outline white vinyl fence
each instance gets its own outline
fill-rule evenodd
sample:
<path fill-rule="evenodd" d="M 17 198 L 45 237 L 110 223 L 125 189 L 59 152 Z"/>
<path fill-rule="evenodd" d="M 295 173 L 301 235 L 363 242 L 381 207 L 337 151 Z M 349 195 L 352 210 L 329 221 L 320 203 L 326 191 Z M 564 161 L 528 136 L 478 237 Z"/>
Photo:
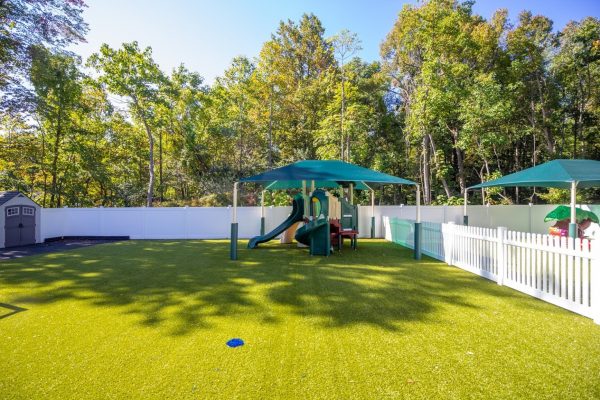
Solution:
<path fill-rule="evenodd" d="M 41 229 L 42 239 L 65 236 L 129 236 L 134 239 L 216 239 L 229 238 L 232 207 L 160 207 L 100 208 L 78 208 L 42 209 Z M 468 206 L 470 225 L 486 227 L 505 226 L 512 230 L 536 233 L 546 233 L 551 223 L 543 223 L 544 216 L 556 206 L 538 205 L 531 206 L 518 205 L 514 206 Z M 414 219 L 416 215 L 416 206 L 376 206 L 374 210 L 376 225 L 375 236 L 381 238 L 385 236 L 383 217 L 395 217 L 406 220 Z M 462 223 L 462 206 L 424 206 L 421 213 L 422 219 L 436 223 L 454 222 L 458 224 Z M 260 234 L 260 207 L 238 207 L 239 238 L 249 238 Z M 267 232 L 279 225 L 290 213 L 292 207 L 266 207 L 265 211 Z M 368 237 L 370 233 L 371 216 L 372 210 L 370 206 L 359 206 L 359 227 L 360 237 Z M 593 225 L 586 233 L 599 236 L 597 223 Z M 595 211 L 600 215 L 600 206 L 583 206 Z M 425 235 L 428 228 L 424 225 Z"/>
<path fill-rule="evenodd" d="M 132 239 L 220 239 L 229 238 L 232 209 L 228 207 L 157 207 L 153 208 L 138 207 L 134 208 L 76 208 L 42 209 L 42 239 L 67 236 L 128 236 Z M 239 238 L 249 238 L 260 234 L 260 207 L 238 207 Z M 265 209 L 267 232 L 273 229 L 286 218 L 292 207 L 274 207 Z"/>
<path fill-rule="evenodd" d="M 600 324 L 600 244 L 595 241 L 559 237 L 510 231 L 503 226 L 495 229 L 458 225 L 451 223 L 444 224 L 428 222 L 422 222 L 422 252 L 427 255 L 514 289 L 593 319 Z M 383 221 L 386 239 L 409 248 L 414 247 L 414 220 L 384 217 Z"/>
<path fill-rule="evenodd" d="M 544 222 L 544 217 L 558 205 L 494 205 L 490 206 L 474 205 L 468 205 L 467 210 L 469 218 L 469 225 L 488 228 L 494 228 L 502 226 L 514 231 L 545 234 L 554 222 Z M 422 206 L 421 211 L 421 220 L 437 223 L 446 223 L 453 222 L 457 224 L 463 224 L 463 206 Z M 375 208 L 376 220 L 381 222 L 384 217 L 394 217 L 407 220 L 414 220 L 416 216 L 416 207 L 411 205 L 401 206 L 379 206 Z M 596 223 L 586 230 L 586 235 L 600 238 L 600 227 Z M 577 205 L 583 209 L 592 211 L 600 216 L 600 205 Z M 384 236 L 383 225 L 377 224 L 377 232 Z M 367 206 L 359 209 L 364 213 L 371 213 Z"/>

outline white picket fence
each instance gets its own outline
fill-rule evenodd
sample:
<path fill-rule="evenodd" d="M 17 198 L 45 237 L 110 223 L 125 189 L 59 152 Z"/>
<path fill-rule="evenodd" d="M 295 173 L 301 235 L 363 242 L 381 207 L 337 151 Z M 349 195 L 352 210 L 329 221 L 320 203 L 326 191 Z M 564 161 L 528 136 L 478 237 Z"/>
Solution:
<path fill-rule="evenodd" d="M 445 224 L 429 222 L 422 222 L 422 253 L 478 275 L 566 309 L 593 319 L 600 324 L 600 244 L 592 241 L 510 231 L 503 227 L 494 229 L 459 225 L 452 223 Z M 414 248 L 414 220 L 384 217 L 383 222 L 386 239 L 409 248 Z"/>

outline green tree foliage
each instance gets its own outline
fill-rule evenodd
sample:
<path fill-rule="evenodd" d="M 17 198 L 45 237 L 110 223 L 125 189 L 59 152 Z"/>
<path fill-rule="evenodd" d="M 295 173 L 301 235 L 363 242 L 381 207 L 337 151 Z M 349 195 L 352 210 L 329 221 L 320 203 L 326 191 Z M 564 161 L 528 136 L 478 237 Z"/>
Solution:
<path fill-rule="evenodd" d="M 304 14 L 298 24 L 292 21 L 282 22 L 270 41 L 264 45 L 260 55 L 258 67 L 262 76 L 267 76 L 269 81 L 279 88 L 280 112 L 286 116 L 279 121 L 276 139 L 278 151 L 278 159 L 285 162 L 316 157 L 316 144 L 314 139 L 322 118 L 324 109 L 331 96 L 328 86 L 328 75 L 334 72 L 335 62 L 332 45 L 324 36 L 324 29 L 316 16 Z"/>
<path fill-rule="evenodd" d="M 0 114 L 0 190 L 20 189 L 46 206 L 230 205 L 232 183 L 239 178 L 302 159 L 341 159 L 420 182 L 425 204 L 461 204 L 465 187 L 559 157 L 600 158 L 600 21 L 592 17 L 572 22 L 558 33 L 549 18 L 524 11 L 512 25 L 505 10 L 498 10 L 488 21 L 473 12 L 472 2 L 432 0 L 404 6 L 381 47 L 382 62 L 366 62 L 357 57 L 361 39 L 346 29 L 328 39 L 321 21 L 314 14 L 305 14 L 297 21 L 282 21 L 255 58 L 237 57 L 215 82 L 206 86 L 201 75 L 182 66 L 165 73 L 152 58 L 152 51 L 133 42 L 114 49 L 104 44 L 88 61 L 86 70 L 78 59 L 60 48 L 81 39 L 87 28 L 81 19 L 82 1 L 0 1 L 0 80 L 8 99 L 22 94 L 20 112 Z M 563 192 L 525 188 L 477 191 L 475 200 L 494 204 L 521 201 L 558 201 L 564 199 Z M 415 202 L 414 190 L 386 186 L 376 192 L 378 204 Z M 241 204 L 252 205 L 260 203 L 260 187 L 242 186 Z M 267 194 L 266 204 L 289 204 L 289 192 Z M 51 17 L 47 31 L 32 25 L 40 11 Z M 583 199 L 598 200 L 600 191 L 583 192 Z M 9 88 L 8 81 L 20 84 L 21 92 Z M 369 197 L 358 195 L 360 201 L 369 202 Z M 29 21 L 15 26 L 14 21 Z"/>
<path fill-rule="evenodd" d="M 108 90 L 126 99 L 129 113 L 132 118 L 141 124 L 148 140 L 148 167 L 149 177 L 147 191 L 146 206 L 150 207 L 153 205 L 155 178 L 155 169 L 154 150 L 155 136 L 161 122 L 158 116 L 158 112 L 164 101 L 163 93 L 166 82 L 166 77 L 152 58 L 152 52 L 150 48 L 140 49 L 137 42 L 124 43 L 121 49 L 112 49 L 106 44 L 101 47 L 100 52 L 91 56 L 89 62 L 100 74 L 99 81 L 107 86 Z"/>
<path fill-rule="evenodd" d="M 46 195 L 49 191 L 49 205 L 60 207 L 62 203 L 62 187 L 69 182 L 70 156 L 64 154 L 64 148 L 73 146 L 79 132 L 78 114 L 83 113 L 82 76 L 77 59 L 65 54 L 54 54 L 42 47 L 36 47 L 32 58 L 31 79 L 36 97 L 36 115 L 42 140 L 42 150 L 43 154 L 42 167 L 44 178 L 44 195 L 42 204 L 47 205 Z"/>
<path fill-rule="evenodd" d="M 42 46 L 51 48 L 56 51 L 63 49 L 70 44 L 83 41 L 88 28 L 82 17 L 83 10 L 86 6 L 84 0 L 2 0 L 0 4 L 0 89 L 4 93 L 0 98 L 0 110 L 22 110 L 30 97 L 28 87 L 24 84 L 27 80 L 28 72 L 32 62 L 33 48 Z"/>
<path fill-rule="evenodd" d="M 600 159 L 600 141 L 596 140 L 600 135 L 600 90 L 598 85 L 600 81 L 600 19 L 589 17 L 579 22 L 572 22 L 567 25 L 560 35 L 560 49 L 552 61 L 552 70 L 556 75 L 562 90 L 562 107 L 563 117 L 561 129 L 562 133 L 560 143 L 561 152 L 568 153 L 567 147 L 571 148 L 571 154 L 576 157 Z"/>
<path fill-rule="evenodd" d="M 345 84 L 346 78 L 346 61 L 362 49 L 360 40 L 356 34 L 345 29 L 333 36 L 331 40 L 339 63 L 341 79 L 341 86 L 340 125 L 340 157 L 341 161 L 350 159 L 350 141 L 353 134 L 344 131 L 346 104 Z"/>

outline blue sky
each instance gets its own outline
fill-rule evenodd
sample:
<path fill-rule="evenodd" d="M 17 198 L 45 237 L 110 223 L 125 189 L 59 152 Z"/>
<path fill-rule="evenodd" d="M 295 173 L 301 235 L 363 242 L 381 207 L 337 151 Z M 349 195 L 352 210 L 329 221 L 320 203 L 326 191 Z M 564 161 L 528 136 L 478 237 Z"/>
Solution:
<path fill-rule="evenodd" d="M 85 58 L 97 50 L 103 42 L 115 47 L 124 42 L 136 40 L 143 46 L 152 46 L 155 59 L 166 72 L 183 62 L 190 69 L 198 72 L 210 83 L 227 68 L 232 58 L 238 55 L 257 56 L 263 44 L 276 29 L 280 20 L 298 20 L 303 13 L 313 13 L 320 18 L 329 37 L 344 28 L 357 33 L 362 40 L 363 50 L 359 55 L 368 61 L 379 60 L 379 45 L 393 25 L 399 11 L 407 1 L 392 0 L 241 0 L 186 0 L 88 0 L 89 7 L 85 12 L 85 18 L 91 27 L 86 42 L 72 49 Z M 532 0 L 528 1 L 508 0 L 479 0 L 474 7 L 475 12 L 488 19 L 497 8 L 507 8 L 513 21 L 524 8 L 549 17 L 554 21 L 556 29 L 561 29 L 569 20 L 579 20 L 586 16 L 600 17 L 600 0 Z"/>

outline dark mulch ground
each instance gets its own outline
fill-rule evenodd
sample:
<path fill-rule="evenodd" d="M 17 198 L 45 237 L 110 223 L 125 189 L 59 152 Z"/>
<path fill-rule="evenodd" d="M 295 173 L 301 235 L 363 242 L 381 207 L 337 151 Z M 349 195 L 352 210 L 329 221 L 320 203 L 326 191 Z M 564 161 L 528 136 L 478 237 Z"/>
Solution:
<path fill-rule="evenodd" d="M 91 246 L 98 244 L 119 241 L 118 239 L 64 239 L 32 245 L 18 247 L 2 248 L 0 250 L 0 261 L 34 255 L 57 252 Z"/>

